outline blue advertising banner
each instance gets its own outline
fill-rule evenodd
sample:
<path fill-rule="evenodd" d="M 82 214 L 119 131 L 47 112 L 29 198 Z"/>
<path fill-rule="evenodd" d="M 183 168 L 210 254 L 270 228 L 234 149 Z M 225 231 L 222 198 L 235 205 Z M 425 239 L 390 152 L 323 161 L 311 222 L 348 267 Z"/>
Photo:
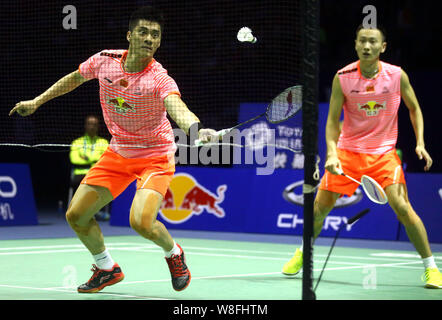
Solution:
<path fill-rule="evenodd" d="M 287 174 L 287 170 L 277 170 L 271 175 L 257 175 L 253 168 L 218 168 L 178 167 L 160 211 L 158 217 L 168 228 L 176 229 L 285 234 L 302 235 L 303 225 L 302 171 Z M 325 220 L 321 236 L 334 236 L 340 225 L 345 223 L 347 219 L 364 209 L 368 208 L 372 211 L 358 222 L 341 230 L 340 237 L 374 239 L 397 240 L 398 222 L 388 205 L 382 206 L 372 203 L 359 188 L 354 196 L 339 199 L 334 210 Z M 111 225 L 129 225 L 129 213 L 131 202 L 135 192 L 135 184 L 133 184 L 112 204 Z"/>
<path fill-rule="evenodd" d="M 29 166 L 26 164 L 18 164 L 0 163 L 0 226 L 27 225 L 34 225 L 38 224 L 37 214 L 33 191 Z"/>
<path fill-rule="evenodd" d="M 301 152 L 293 152 L 284 147 L 298 151 L 302 150 L 302 114 L 298 114 L 282 124 L 270 124 L 264 119 L 252 122 L 241 131 L 241 145 L 256 145 L 252 149 L 252 161 L 247 161 L 246 148 L 234 148 L 234 164 L 231 168 L 197 167 L 177 166 L 175 174 L 158 215 L 158 219 L 171 229 L 176 229 L 299 235 L 303 233 L 303 199 L 302 188 L 304 176 L 303 170 L 304 160 Z M 360 187 L 353 196 L 338 199 L 335 208 L 324 221 L 323 230 L 320 236 L 333 237 L 341 225 L 345 225 L 340 232 L 340 237 L 345 238 L 392 240 L 409 240 L 400 233 L 400 224 L 389 205 L 379 205 L 372 202 L 367 198 Z M 426 224 L 430 240 L 434 242 L 442 242 L 441 232 L 442 224 L 440 205 L 441 175 L 435 175 L 427 180 L 427 174 L 413 176 L 409 173 L 409 197 Z M 112 204 L 111 225 L 129 225 L 129 210 L 135 191 L 135 182 Z M 320 161 L 318 165 L 321 177 L 324 171 L 325 148 L 325 126 L 328 110 L 328 104 L 320 104 L 319 109 L 318 153 Z M 240 121 L 243 121 L 265 111 L 266 104 L 241 104 Z M 346 225 L 347 220 L 359 212 L 368 208 L 371 212 L 352 225 Z M 261 145 L 269 143 L 278 146 L 271 152 Z"/>
<path fill-rule="evenodd" d="M 406 173 L 405 178 L 406 178 L 409 200 L 414 209 L 424 223 L 428 236 L 430 242 L 442 243 L 442 174 L 432 174 L 426 173 L 422 174 L 416 173 Z M 408 240 L 404 227 L 401 225 L 399 237 L 399 240 Z"/>

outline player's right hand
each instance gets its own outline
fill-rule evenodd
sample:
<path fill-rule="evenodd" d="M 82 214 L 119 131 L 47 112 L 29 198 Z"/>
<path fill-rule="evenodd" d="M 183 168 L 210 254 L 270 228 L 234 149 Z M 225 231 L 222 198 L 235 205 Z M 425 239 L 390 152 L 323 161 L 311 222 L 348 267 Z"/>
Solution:
<path fill-rule="evenodd" d="M 325 165 L 325 169 L 329 171 L 331 173 L 336 175 L 340 174 L 338 171 L 338 169 L 342 170 L 341 164 L 337 156 L 328 156 Z"/>
<path fill-rule="evenodd" d="M 9 112 L 9 116 L 13 115 L 16 111 L 20 116 L 26 116 L 30 115 L 35 112 L 40 105 L 35 100 L 20 101 L 22 102 L 17 103 L 15 107 Z"/>

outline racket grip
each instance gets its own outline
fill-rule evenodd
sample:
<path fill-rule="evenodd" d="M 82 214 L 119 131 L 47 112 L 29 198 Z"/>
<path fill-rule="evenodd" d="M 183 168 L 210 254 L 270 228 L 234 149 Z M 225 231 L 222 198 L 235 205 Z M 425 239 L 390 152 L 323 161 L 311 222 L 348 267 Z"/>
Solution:
<path fill-rule="evenodd" d="M 369 209 L 365 209 L 349 219 L 348 218 L 347 224 L 352 224 L 368 213 L 371 210 Z"/>
<path fill-rule="evenodd" d="M 227 128 L 229 129 L 223 129 L 216 132 L 216 134 L 219 138 L 223 136 L 231 131 L 231 128 Z M 196 139 L 194 143 L 195 146 L 201 146 L 205 144 L 205 143 L 200 140 L 201 139 Z"/>

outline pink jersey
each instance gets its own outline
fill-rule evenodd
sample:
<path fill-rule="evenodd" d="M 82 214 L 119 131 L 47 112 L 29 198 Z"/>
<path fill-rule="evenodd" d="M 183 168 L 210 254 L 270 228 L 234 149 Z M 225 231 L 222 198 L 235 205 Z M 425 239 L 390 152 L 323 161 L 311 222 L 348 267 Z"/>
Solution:
<path fill-rule="evenodd" d="M 398 110 L 401 99 L 400 90 L 401 68 L 384 62 L 379 63 L 379 71 L 375 78 L 371 79 L 367 79 L 363 77 L 360 70 L 359 61 L 348 65 L 337 72 L 338 74 L 341 86 L 345 99 L 343 107 L 344 113 L 344 118 L 343 127 L 338 142 L 338 148 L 360 153 L 377 154 L 384 154 L 392 150 L 396 145 L 398 133 Z"/>
<path fill-rule="evenodd" d="M 100 86 L 100 100 L 104 119 L 112 138 L 110 144 L 110 148 L 122 156 L 128 158 L 143 158 L 162 155 L 175 152 L 176 148 L 173 131 L 164 106 L 164 99 L 171 94 L 176 94 L 180 95 L 179 90 L 175 82 L 167 73 L 160 63 L 153 59 L 143 71 L 135 73 L 124 72 L 123 64 L 128 52 L 127 50 L 104 50 L 94 55 L 80 65 L 79 70 L 80 74 L 87 79 L 97 78 Z"/>

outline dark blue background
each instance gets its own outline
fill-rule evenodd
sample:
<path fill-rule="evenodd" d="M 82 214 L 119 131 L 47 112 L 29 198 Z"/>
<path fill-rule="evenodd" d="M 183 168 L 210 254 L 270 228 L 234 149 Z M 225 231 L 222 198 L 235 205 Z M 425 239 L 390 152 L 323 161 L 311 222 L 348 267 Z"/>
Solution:
<path fill-rule="evenodd" d="M 36 207 L 34 197 L 33 187 L 32 187 L 30 170 L 29 169 L 29 165 L 25 164 L 18 164 L 0 163 L 0 176 L 4 176 L 11 177 L 15 182 L 17 189 L 15 197 L 0 197 L 0 205 L 8 204 L 13 215 L 13 219 L 8 218 L 6 220 L 0 215 L 0 226 L 25 225 L 33 225 L 38 224 Z M 1 187 L 6 189 L 2 190 L 6 192 L 12 191 L 10 183 L 1 183 Z"/>

